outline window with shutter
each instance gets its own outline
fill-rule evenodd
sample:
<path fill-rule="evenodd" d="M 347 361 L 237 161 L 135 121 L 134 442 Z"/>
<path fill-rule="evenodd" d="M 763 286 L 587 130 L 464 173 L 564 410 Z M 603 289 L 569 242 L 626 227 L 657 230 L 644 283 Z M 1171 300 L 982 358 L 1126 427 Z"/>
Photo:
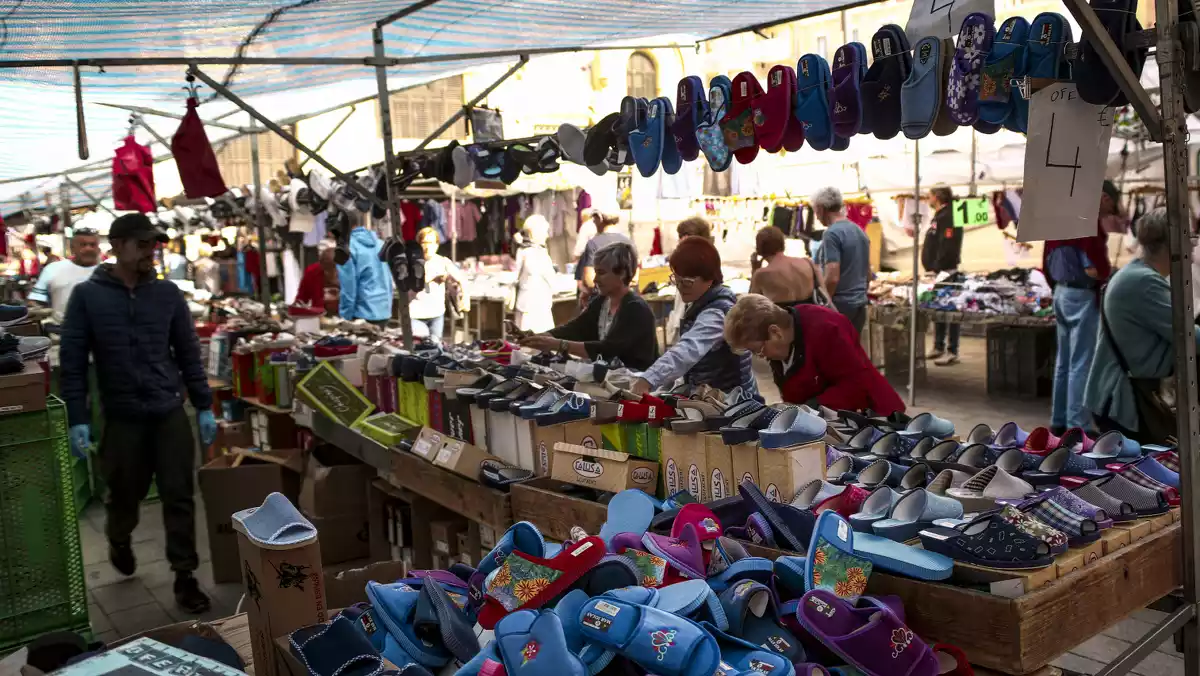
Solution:
<path fill-rule="evenodd" d="M 251 166 L 250 140 L 248 136 L 225 142 L 214 150 L 222 176 L 228 186 L 248 185 L 253 183 L 253 174 Z M 274 176 L 276 172 L 284 168 L 284 164 L 288 159 L 299 158 L 298 151 L 282 138 L 271 132 L 265 132 L 258 136 L 260 178 L 265 185 Z M 294 127 L 285 127 L 289 133 L 295 133 Z"/>
<path fill-rule="evenodd" d="M 424 139 L 462 107 L 465 101 L 463 80 L 462 76 L 454 76 L 392 94 L 389 101 L 394 137 L 402 139 Z M 467 137 L 467 125 L 465 119 L 460 119 L 440 135 L 440 139 L 461 139 Z"/>
<path fill-rule="evenodd" d="M 652 99 L 657 97 L 659 91 L 656 65 L 649 55 L 642 52 L 635 52 L 630 58 L 627 67 L 627 95 L 641 98 Z"/>

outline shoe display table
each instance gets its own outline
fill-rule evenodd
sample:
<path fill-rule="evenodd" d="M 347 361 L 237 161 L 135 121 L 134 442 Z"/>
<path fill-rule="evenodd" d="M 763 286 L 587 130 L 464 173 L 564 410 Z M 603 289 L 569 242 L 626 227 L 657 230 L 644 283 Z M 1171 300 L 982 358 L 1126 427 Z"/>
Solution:
<path fill-rule="evenodd" d="M 557 489 L 562 483 L 548 478 L 540 478 L 527 482 L 513 485 L 511 489 L 512 512 L 514 521 L 528 521 L 534 524 L 546 537 L 562 541 L 570 539 L 570 529 L 576 525 L 589 534 L 599 533 L 607 518 L 607 507 L 603 504 L 567 495 Z"/>

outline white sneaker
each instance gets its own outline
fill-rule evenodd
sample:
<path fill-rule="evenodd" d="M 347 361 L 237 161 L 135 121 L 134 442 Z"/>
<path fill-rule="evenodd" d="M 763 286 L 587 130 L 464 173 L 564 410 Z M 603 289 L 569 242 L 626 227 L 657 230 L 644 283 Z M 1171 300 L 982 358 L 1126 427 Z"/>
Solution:
<path fill-rule="evenodd" d="M 939 366 L 947 366 L 959 363 L 960 359 L 958 355 L 952 353 L 948 353 L 936 360 L 935 364 Z"/>

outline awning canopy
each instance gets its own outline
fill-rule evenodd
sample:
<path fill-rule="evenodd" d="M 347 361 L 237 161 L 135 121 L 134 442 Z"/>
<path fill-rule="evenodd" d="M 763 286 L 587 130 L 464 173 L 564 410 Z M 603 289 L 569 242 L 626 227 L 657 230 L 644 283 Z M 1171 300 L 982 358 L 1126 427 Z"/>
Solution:
<path fill-rule="evenodd" d="M 861 0 L 549 0 L 379 2 L 375 0 L 216 0 L 94 2 L 90 0 L 26 0 L 7 7 L 0 5 L 0 66 L 59 60 L 241 58 L 268 59 L 362 59 L 374 56 L 371 30 L 377 21 L 407 9 L 417 9 L 384 29 L 387 58 L 454 59 L 425 61 L 389 68 L 390 89 L 439 79 L 477 65 L 514 59 L 494 52 L 645 44 L 648 38 L 673 34 L 680 42 L 713 37 L 741 29 L 862 4 Z M 0 180 L 61 171 L 78 165 L 72 67 L 0 67 Z M 205 71 L 272 118 L 296 117 L 374 93 L 375 70 L 365 65 L 252 65 L 204 65 Z M 80 69 L 84 101 L 143 105 L 183 112 L 185 64 L 172 65 L 84 66 Z M 111 157 L 110 150 L 128 130 L 128 113 L 85 104 L 88 137 L 93 161 Z M 235 108 L 219 97 L 200 109 L 206 120 Z M 34 185 L 0 184 L 0 200 L 7 202 Z M 175 127 L 164 125 L 158 132 L 169 136 Z M 209 132 L 214 140 L 230 134 Z"/>

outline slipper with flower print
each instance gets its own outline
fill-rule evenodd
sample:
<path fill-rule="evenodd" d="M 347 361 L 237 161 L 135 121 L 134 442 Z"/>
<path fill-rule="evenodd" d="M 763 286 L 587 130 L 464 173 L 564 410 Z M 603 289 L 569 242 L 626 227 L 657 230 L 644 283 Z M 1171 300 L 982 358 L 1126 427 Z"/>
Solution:
<path fill-rule="evenodd" d="M 554 599 L 597 564 L 605 556 L 606 549 L 602 539 L 592 536 L 566 546 L 553 558 L 534 557 L 514 550 L 487 579 L 484 604 L 479 615 L 479 625 L 491 630 L 502 617 L 519 609 L 537 609 Z"/>

